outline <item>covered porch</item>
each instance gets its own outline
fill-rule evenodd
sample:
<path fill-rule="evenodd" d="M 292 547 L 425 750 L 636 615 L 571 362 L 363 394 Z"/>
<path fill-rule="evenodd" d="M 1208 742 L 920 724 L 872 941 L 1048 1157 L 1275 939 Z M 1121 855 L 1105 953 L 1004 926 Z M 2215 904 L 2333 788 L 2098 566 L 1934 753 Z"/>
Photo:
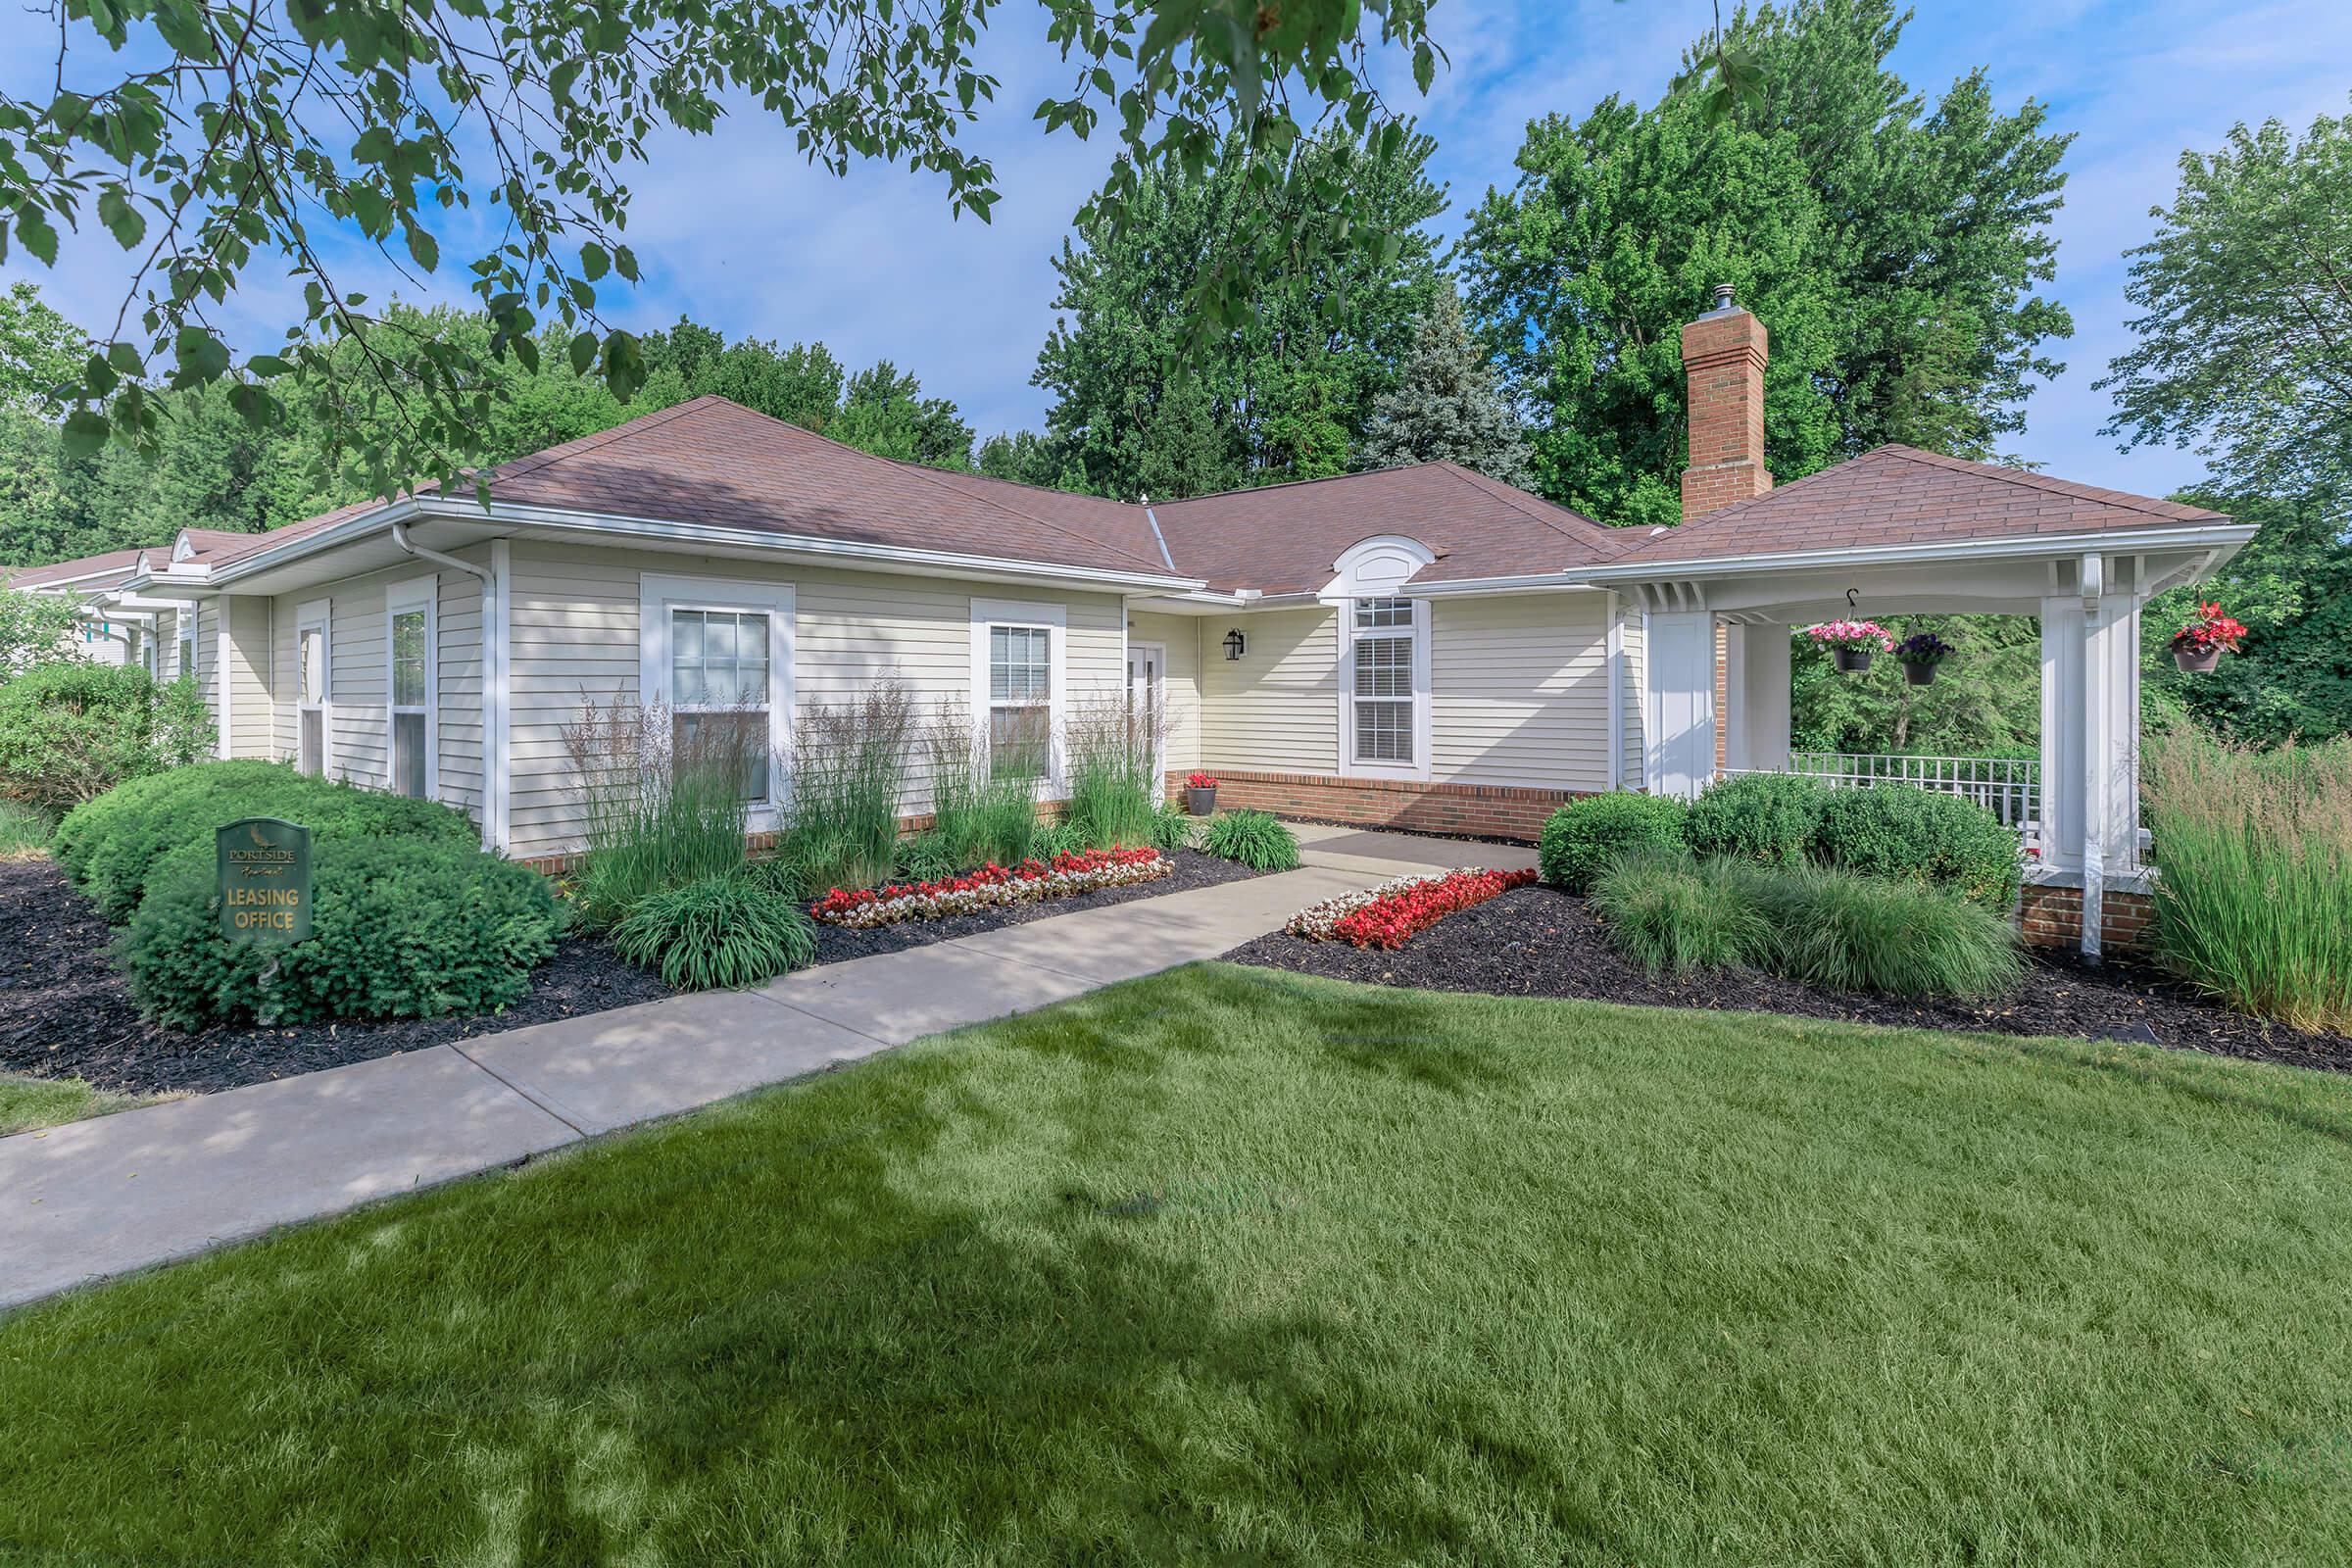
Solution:
<path fill-rule="evenodd" d="M 2231 555 L 2251 530 L 2216 519 L 2218 526 L 2176 528 L 2165 537 L 2085 541 L 2016 536 L 1638 567 L 1629 563 L 1609 572 L 1643 617 L 1643 784 L 1649 791 L 1691 797 L 1719 775 L 1792 770 L 1846 788 L 1899 783 L 1961 795 L 2018 829 L 2027 858 L 2028 901 L 2079 908 L 2079 951 L 2096 961 L 2112 895 L 2144 895 L 2149 887 L 2138 792 L 2141 614 L 2153 595 L 2200 579 Z M 1797 754 L 1790 748 L 1791 632 L 1824 620 L 1884 618 L 1908 613 L 2032 615 L 2041 631 L 2040 754 L 2031 760 Z"/>

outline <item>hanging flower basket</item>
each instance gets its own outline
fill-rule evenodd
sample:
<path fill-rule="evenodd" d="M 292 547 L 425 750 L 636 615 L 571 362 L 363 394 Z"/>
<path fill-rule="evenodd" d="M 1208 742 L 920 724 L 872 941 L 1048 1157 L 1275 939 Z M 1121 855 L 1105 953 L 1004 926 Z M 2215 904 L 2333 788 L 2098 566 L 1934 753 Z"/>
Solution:
<path fill-rule="evenodd" d="M 1807 627 L 1806 634 L 1817 645 L 1830 649 L 1838 668 L 1842 672 L 1855 673 L 1867 671 L 1876 653 L 1890 651 L 1894 645 L 1893 638 L 1874 621 L 1838 620 Z"/>
<path fill-rule="evenodd" d="M 1903 640 L 1892 649 L 1893 657 L 1902 667 L 1907 683 L 1918 686 L 1932 685 L 1938 665 L 1957 650 L 1953 646 L 1932 632 L 1921 632 Z"/>
<path fill-rule="evenodd" d="M 2183 672 L 2210 672 L 2216 669 L 2223 652 L 2237 652 L 2247 629 L 2236 620 L 2224 614 L 2218 603 L 2200 603 L 2196 618 L 2183 625 L 2174 636 L 2170 645 L 2179 669 Z"/>

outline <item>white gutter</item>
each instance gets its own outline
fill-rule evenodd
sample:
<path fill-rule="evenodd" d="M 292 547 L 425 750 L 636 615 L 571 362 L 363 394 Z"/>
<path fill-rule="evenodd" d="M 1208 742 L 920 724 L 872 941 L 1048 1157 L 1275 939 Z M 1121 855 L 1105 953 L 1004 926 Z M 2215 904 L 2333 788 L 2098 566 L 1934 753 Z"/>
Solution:
<path fill-rule="evenodd" d="M 1742 574 L 1761 570 L 1919 564 L 1949 560 L 2027 559 L 2053 555 L 2076 556 L 2085 552 L 2113 554 L 2243 543 L 2254 537 L 2255 525 L 2234 523 L 2067 535 L 2028 535 L 2011 538 L 1965 540 L 1939 544 L 1864 547 L 1842 550 L 1628 562 L 1577 570 L 1575 579 L 1592 583 Z"/>
<path fill-rule="evenodd" d="M 1426 582 L 1410 577 L 1403 584 L 1415 598 L 1437 598 L 1456 596 L 1571 591 L 1594 591 L 1597 586 L 1571 575 L 1573 568 L 1562 568 L 1559 572 Z"/>

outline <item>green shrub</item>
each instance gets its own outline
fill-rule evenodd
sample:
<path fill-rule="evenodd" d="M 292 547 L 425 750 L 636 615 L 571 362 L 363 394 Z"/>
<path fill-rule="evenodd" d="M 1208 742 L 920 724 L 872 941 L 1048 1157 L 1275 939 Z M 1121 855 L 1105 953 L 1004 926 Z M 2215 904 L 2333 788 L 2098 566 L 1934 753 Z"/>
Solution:
<path fill-rule="evenodd" d="M 1746 967 L 1762 963 L 1772 947 L 1773 927 L 1756 904 L 1747 867 L 1729 860 L 1696 861 L 1686 850 L 1653 848 L 1624 852 L 1610 858 L 1589 884 L 1592 910 L 1603 923 L 1608 940 L 1623 956 L 1652 974 L 1682 974 L 1695 968 Z"/>
<path fill-rule="evenodd" d="M 1584 893 L 1609 861 L 1621 854 L 1645 849 L 1679 849 L 1685 845 L 1687 806 L 1678 798 L 1622 792 L 1609 792 L 1569 802 L 1551 814 L 1539 835 L 1539 860 L 1542 879 L 1575 893 Z"/>
<path fill-rule="evenodd" d="M 154 867 L 183 846 L 200 845 L 209 856 L 218 826 L 248 816 L 276 816 L 309 827 L 316 843 L 344 838 L 381 837 L 477 846 L 480 832 L 462 812 L 441 805 L 303 775 L 286 764 L 240 760 L 193 764 L 133 781 L 70 812 L 58 828 L 57 853 L 61 862 L 111 923 L 121 925 L 136 911 Z"/>
<path fill-rule="evenodd" d="M 949 849 L 947 837 L 935 828 L 902 840 L 898 846 L 896 872 L 899 879 L 917 882 L 946 879 L 966 868 Z"/>
<path fill-rule="evenodd" d="M 2160 954 L 2180 973 L 2235 1008 L 2308 1031 L 2352 1032 L 2352 741 L 2308 748 L 2288 745 L 2269 753 L 2225 745 L 2191 729 L 2148 747 L 2144 779 L 2156 883 L 2156 941 Z"/>
<path fill-rule="evenodd" d="M 2015 906 L 2023 877 L 2020 837 L 1984 808 L 1959 797 L 1896 784 L 1828 791 L 1814 844 L 1813 859 L 1868 875 L 1948 888 L 2005 918 Z"/>
<path fill-rule="evenodd" d="M 163 694 L 143 668 L 71 662 L 41 665 L 0 684 L 0 794 L 59 811 L 95 798 L 120 784 L 170 766 L 185 749 L 175 706 L 169 714 L 161 712 Z"/>
<path fill-rule="evenodd" d="M 1154 810 L 1151 831 L 1151 843 L 1164 853 L 1193 848 L 1200 829 L 1201 819 L 1194 816 L 1182 804 L 1163 801 Z"/>
<path fill-rule="evenodd" d="M 612 931 L 612 946 L 624 959 L 657 972 L 665 984 L 680 990 L 731 989 L 758 984 L 814 959 L 813 923 L 796 902 L 781 896 L 758 876 L 740 873 L 709 877 L 647 894 Z"/>
<path fill-rule="evenodd" d="M 1839 992 L 1871 991 L 1905 997 L 1983 997 L 2012 990 L 2026 974 L 2016 933 L 2007 918 L 1950 890 L 1909 881 L 1891 881 L 1828 867 L 1792 867 L 1750 880 L 1776 935 L 1762 965 L 1788 978 Z"/>
<path fill-rule="evenodd" d="M 927 735 L 933 804 L 933 848 L 920 852 L 926 864 L 944 864 L 944 870 L 926 875 L 952 875 L 989 863 L 1015 865 L 1032 854 L 1038 823 L 1035 782 L 1027 776 L 991 776 L 987 748 L 960 705 L 942 705 Z"/>
<path fill-rule="evenodd" d="M 1689 808 L 1686 831 L 1690 848 L 1700 857 L 1729 856 L 1762 864 L 1797 864 L 1806 860 L 1819 826 L 1827 789 L 1811 780 L 1794 774 L 1763 773 L 1739 776 L 1710 785 Z"/>
<path fill-rule="evenodd" d="M 161 1023 L 185 1029 L 231 1022 L 290 1024 L 332 1020 L 477 1014 L 502 1008 L 525 995 L 530 970 L 553 951 L 560 913 L 552 885 L 534 872 L 462 843 L 335 836 L 315 843 L 313 854 L 314 924 L 310 939 L 285 947 L 231 946 L 221 938 L 210 842 L 184 844 L 157 868 L 136 916 L 117 940 L 117 956 L 144 1012 Z M 274 957 L 279 970 L 266 987 L 261 972 Z"/>
<path fill-rule="evenodd" d="M 1077 853 L 1087 848 L 1085 838 L 1075 825 L 1064 819 L 1038 823 L 1033 834 L 1029 857 L 1050 862 L 1056 855 Z"/>
<path fill-rule="evenodd" d="M 1284 824 L 1265 812 L 1250 809 L 1223 812 L 1209 819 L 1200 841 L 1201 852 L 1263 871 L 1294 869 L 1301 862 L 1297 836 Z"/>

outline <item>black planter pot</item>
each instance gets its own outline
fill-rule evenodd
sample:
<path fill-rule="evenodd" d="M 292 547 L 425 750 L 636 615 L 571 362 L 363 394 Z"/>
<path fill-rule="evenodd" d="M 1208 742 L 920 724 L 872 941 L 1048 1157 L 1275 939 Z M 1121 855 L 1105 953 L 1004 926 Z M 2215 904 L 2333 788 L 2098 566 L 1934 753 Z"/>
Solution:
<path fill-rule="evenodd" d="M 1901 664 L 1908 684 L 1919 686 L 1925 686 L 1934 683 L 1938 665 L 1934 663 L 1912 662 L 1905 662 Z"/>
<path fill-rule="evenodd" d="M 2217 668 L 2222 649 L 2216 646 L 2199 653 L 2183 649 L 2174 649 L 2177 667 L 2183 672 L 2212 672 Z"/>
<path fill-rule="evenodd" d="M 1185 793 L 1189 812 L 1196 816 L 1207 816 L 1214 813 L 1217 790 L 1213 787 L 1207 788 L 1188 788 Z"/>
<path fill-rule="evenodd" d="M 1844 673 L 1857 673 L 1868 671 L 1875 652 L 1867 647 L 1838 647 L 1833 651 L 1837 668 Z"/>

